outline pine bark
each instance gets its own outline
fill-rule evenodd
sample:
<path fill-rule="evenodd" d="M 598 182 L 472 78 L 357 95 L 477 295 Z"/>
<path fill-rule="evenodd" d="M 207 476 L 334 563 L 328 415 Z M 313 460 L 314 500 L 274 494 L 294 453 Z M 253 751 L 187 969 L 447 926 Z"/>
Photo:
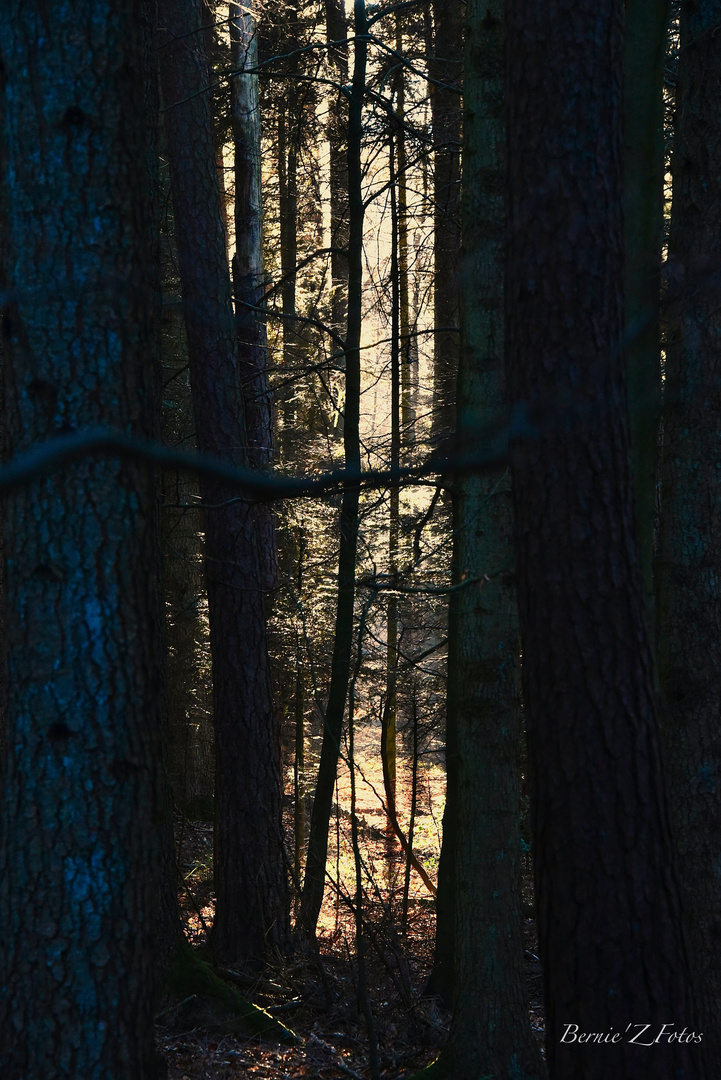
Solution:
<path fill-rule="evenodd" d="M 649 1047 L 629 1043 L 627 1025 L 639 1023 L 700 1031 L 689 1001 L 689 971 L 680 928 L 680 909 L 660 767 L 652 675 L 635 544 L 622 338 L 622 179 L 621 100 L 623 5 L 619 0 L 599 6 L 594 0 L 507 0 L 509 200 L 506 312 L 509 393 L 527 406 L 528 440 L 517 446 L 513 472 L 519 602 L 531 790 L 539 943 L 544 970 L 549 1073 L 557 1079 L 697 1076 L 698 1046 L 660 1040 Z M 621 1032 L 618 1043 L 568 1042 L 575 1033 Z"/>
<path fill-rule="evenodd" d="M 159 764 L 163 679 L 157 518 L 154 475 L 144 466 L 94 458 L 79 462 L 28 484 L 9 498 L 5 525 L 9 739 L 0 824 L 0 898 L 7 937 L 0 955 L 0 1071 L 7 1080 L 146 1078 L 155 1075 L 152 1020 L 157 966 L 156 938 L 161 850 Z M 141 2 L 49 6 L 26 0 L 6 6 L 0 36 L 3 95 L 3 244 L 7 287 L 3 312 L 5 417 L 12 454 L 61 432 L 100 425 L 146 437 L 154 433 L 159 297 L 158 264 L 153 234 L 157 153 L 152 112 L 146 111 L 147 9 Z"/>
<path fill-rule="evenodd" d="M 503 1080 L 542 1077 L 546 1071 L 529 1022 L 525 975 L 520 855 L 521 712 L 519 635 L 513 567 L 512 506 L 509 469 L 491 475 L 459 477 L 454 492 L 453 585 L 449 623 L 449 717 L 455 766 L 449 774 L 456 817 L 444 816 L 444 841 L 449 828 L 454 834 L 455 861 L 452 892 L 455 904 L 450 972 L 454 993 L 453 1021 L 444 1059 L 451 1063 L 454 1080 L 477 1080 L 478 1075 Z M 462 205 L 461 351 L 458 384 L 458 436 L 461 452 L 471 452 L 478 431 L 502 420 L 505 403 L 503 360 L 503 322 L 505 133 L 503 81 L 503 0 L 469 0 L 466 15 L 466 58 L 464 88 L 464 181 Z"/>
<path fill-rule="evenodd" d="M 721 129 L 717 106 L 721 80 L 721 59 L 718 48 L 721 3 L 683 4 L 682 9 L 673 164 L 673 198 L 669 253 L 669 294 L 662 458 L 662 494 L 657 571 L 658 665 L 665 706 L 662 749 L 697 993 L 699 1026 L 703 1029 L 708 1078 L 721 1072 L 721 1036 L 716 1017 L 721 991 L 721 865 L 719 861 L 721 750 L 719 711 L 721 704 L 721 653 L 718 628 L 721 617 L 721 589 L 718 578 L 721 555 L 721 475 L 718 452 L 718 419 L 721 408 L 721 344 L 719 252 L 721 248 Z"/>
<path fill-rule="evenodd" d="M 289 900 L 282 840 L 282 781 L 279 734 L 272 701 L 263 599 L 262 558 L 254 509 L 221 481 L 206 479 L 200 484 L 205 516 L 206 567 L 213 674 L 213 704 L 216 742 L 216 821 L 214 867 L 216 906 L 214 944 L 217 954 L 232 964 L 259 964 L 273 950 L 286 950 L 289 932 Z M 240 465 L 248 463 L 244 405 L 229 273 L 225 251 L 211 124 L 208 66 L 200 33 L 201 19 L 197 0 L 161 0 L 159 7 L 161 80 L 165 106 L 164 113 L 198 449 L 222 460 Z"/>

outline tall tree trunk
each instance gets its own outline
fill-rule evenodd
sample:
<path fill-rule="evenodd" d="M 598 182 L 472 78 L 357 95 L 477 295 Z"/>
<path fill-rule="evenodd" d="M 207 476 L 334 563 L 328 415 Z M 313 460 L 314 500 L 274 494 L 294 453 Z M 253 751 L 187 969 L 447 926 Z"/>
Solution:
<path fill-rule="evenodd" d="M 396 80 L 396 107 L 397 129 L 395 136 L 396 145 L 398 265 L 400 355 L 400 424 L 404 443 L 412 447 L 415 442 L 415 411 L 413 405 L 413 364 L 417 362 L 417 351 L 414 355 L 410 323 L 408 220 L 407 157 L 405 122 L 405 72 L 403 67 L 399 67 Z M 402 14 L 396 11 L 395 26 L 395 47 L 398 54 L 403 56 Z"/>
<path fill-rule="evenodd" d="M 300 352 L 295 317 L 296 309 L 297 220 L 297 128 L 288 102 L 283 102 L 278 120 L 280 260 L 282 284 L 281 297 L 283 317 L 283 366 L 285 370 L 283 387 L 281 392 L 282 414 L 281 447 L 284 457 L 292 453 L 294 441 L 294 427 L 295 411 L 292 404 L 295 374 L 290 374 L 299 362 Z"/>
<path fill-rule="evenodd" d="M 715 1016 L 721 995 L 721 861 L 718 856 L 721 816 L 718 793 L 721 774 L 721 651 L 718 628 L 721 615 L 721 590 L 717 573 L 721 560 L 721 477 L 718 465 L 718 431 L 721 408 L 721 334 L 719 253 L 721 249 L 721 128 L 718 111 L 721 70 L 718 42 L 721 2 L 682 5 L 673 165 L 673 207 L 669 243 L 670 291 L 664 407 L 661 516 L 657 573 L 658 657 L 660 681 L 666 708 L 663 726 L 663 756 L 698 1003 L 698 1026 L 703 1029 L 709 1079 L 721 1074 L 721 1033 Z"/>
<path fill-rule="evenodd" d="M 399 225 L 395 147 L 396 141 L 395 132 L 391 132 L 389 143 L 389 177 L 391 212 L 391 259 L 390 264 L 391 286 L 391 417 L 390 468 L 398 471 L 400 465 L 401 437 L 400 423 L 401 415 L 401 372 L 400 357 L 402 345 L 400 330 L 401 303 L 399 261 Z M 382 734 L 387 782 L 386 796 L 390 811 L 386 825 L 387 837 L 390 843 L 393 836 L 392 817 L 396 811 L 397 756 L 396 752 L 397 730 L 398 638 L 399 634 L 398 595 L 392 591 L 387 602 L 386 699 L 382 717 Z M 389 493 L 388 574 L 392 590 L 397 585 L 396 578 L 398 573 L 400 526 L 400 486 L 398 482 L 392 482 Z"/>
<path fill-rule="evenodd" d="M 282 842 L 280 737 L 273 710 L 267 652 L 260 555 L 254 510 L 221 481 L 206 479 L 200 485 L 205 510 L 206 564 L 213 673 L 213 699 L 217 763 L 216 783 L 215 888 L 217 896 L 214 941 L 217 953 L 232 964 L 260 963 L 270 949 L 286 949 L 289 931 L 289 899 Z M 209 70 L 198 29 L 202 22 L 196 0 L 160 0 L 160 56 L 165 121 L 198 448 L 227 462 L 246 464 L 248 457 L 236 332 L 222 227 L 208 93 Z"/>
<path fill-rule="evenodd" d="M 539 942 L 544 971 L 549 1073 L 555 1078 L 691 1077 L 697 1074 L 697 1047 L 669 1042 L 669 1028 L 651 1047 L 629 1043 L 628 1024 L 672 1025 L 673 1032 L 700 1030 L 690 1007 L 688 967 L 680 929 L 680 905 L 661 779 L 652 676 L 635 542 L 622 340 L 622 184 L 621 95 L 623 2 L 507 0 L 509 238 L 506 291 L 509 393 L 528 408 L 529 438 L 516 448 L 513 473 L 519 601 L 533 827 Z M 617 1044 L 579 1043 L 578 1033 L 620 1033 Z"/>
<path fill-rule="evenodd" d="M 449 726 L 455 758 L 449 777 L 456 816 L 444 815 L 444 843 L 450 829 L 455 855 L 452 891 L 455 903 L 449 972 L 455 992 L 452 1027 L 444 1057 L 455 1080 L 471 1080 L 488 1075 L 500 1080 L 541 1077 L 546 1071 L 529 1020 L 525 978 L 520 856 L 520 752 L 521 748 L 520 661 L 514 574 L 510 475 L 504 470 L 491 475 L 459 477 L 455 491 L 453 581 L 449 626 Z M 469 0 L 466 16 L 466 61 L 464 85 L 464 182 L 462 207 L 461 350 L 458 385 L 458 431 L 461 450 L 471 451 L 478 430 L 500 420 L 504 408 L 503 325 L 505 130 L 503 111 L 503 0 Z"/>
<path fill-rule="evenodd" d="M 0 900 L 7 937 L 0 955 L 0 1071 L 6 1080 L 53 1080 L 66 1077 L 146 1079 L 154 1075 L 153 1016 L 160 855 L 159 741 L 162 694 L 162 640 L 155 479 L 147 467 L 95 458 L 67 466 L 22 488 L 8 500 L 5 533 L 7 572 L 8 750 L 0 822 Z M 155 113 L 146 109 L 147 12 L 141 3 L 52 6 L 25 0 L 6 6 L 0 36 L 3 95 L 3 239 L 7 293 L 3 313 L 6 418 L 11 453 L 62 432 L 100 425 L 146 437 L 154 434 L 159 290 L 152 189 L 158 170 Z"/>
<path fill-rule="evenodd" d="M 459 350 L 459 302 L 460 200 L 461 102 L 460 93 L 462 62 L 462 26 L 463 8 L 460 0 L 433 0 L 433 35 L 428 61 L 434 155 L 433 190 L 434 222 L 434 365 L 434 401 L 433 432 L 436 437 L 448 436 L 455 428 L 455 397 Z"/>
<path fill-rule="evenodd" d="M 333 293 L 331 308 L 331 321 L 339 331 L 344 325 L 347 315 L 349 266 L 347 249 L 349 240 L 348 191 L 349 178 L 347 155 L 347 141 L 348 121 L 346 97 L 343 93 L 336 91 L 330 95 L 327 132 L 330 155 L 330 202 L 331 274 Z M 343 0 L 325 0 L 326 30 L 328 44 L 335 43 L 329 50 L 328 58 L 333 78 L 342 86 L 347 86 L 349 74 L 347 35 L 348 29 Z"/>
<path fill-rule="evenodd" d="M 305 936 L 314 937 L 323 898 L 329 827 L 350 669 L 352 647 L 359 498 L 359 487 L 348 483 L 344 490 L 341 507 L 337 608 L 330 683 L 318 776 L 311 815 L 309 843 L 298 924 Z M 355 32 L 354 67 L 349 107 L 348 153 L 349 201 L 349 286 L 345 365 L 344 447 L 346 468 L 357 471 L 360 467 L 359 415 L 360 411 L 360 348 L 362 301 L 362 267 L 364 210 L 361 160 L 367 53 L 367 24 L 364 0 L 355 0 L 354 11 Z"/>
<path fill-rule="evenodd" d="M 261 132 L 258 93 L 258 75 L 242 74 L 231 79 L 231 104 L 235 181 L 235 228 L 236 250 L 233 262 L 233 274 L 242 398 L 244 405 L 248 464 L 257 469 L 268 469 L 273 455 L 272 404 L 268 375 L 267 333 L 264 315 L 265 272 L 263 258 L 263 216 L 262 207 Z M 256 68 L 258 60 L 258 36 L 257 19 L 252 0 L 247 0 L 243 5 L 235 4 L 236 14 L 230 21 L 231 67 L 236 72 Z M 260 547 L 263 584 L 266 589 L 274 587 L 277 577 L 277 549 L 273 511 L 268 505 L 258 505 L 255 510 Z"/>
<path fill-rule="evenodd" d="M 653 641 L 654 620 L 653 551 L 661 398 L 660 331 L 660 279 L 663 224 L 664 135 L 663 128 L 663 78 L 669 18 L 669 0 L 628 0 L 625 6 L 624 67 L 624 196 L 626 357 L 637 535 L 641 560 L 643 590 L 649 630 Z"/>

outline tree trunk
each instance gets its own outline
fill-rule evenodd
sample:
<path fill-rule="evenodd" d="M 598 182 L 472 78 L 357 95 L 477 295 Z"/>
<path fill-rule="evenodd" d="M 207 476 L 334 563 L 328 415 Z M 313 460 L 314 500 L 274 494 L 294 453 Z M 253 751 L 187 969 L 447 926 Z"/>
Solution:
<path fill-rule="evenodd" d="M 205 478 L 200 486 L 205 512 L 206 564 L 213 673 L 213 701 L 216 742 L 216 824 L 214 870 L 217 901 L 213 943 L 218 954 L 231 964 L 260 963 L 270 949 L 286 950 L 289 931 L 289 899 L 282 842 L 280 743 L 271 695 L 259 547 L 254 510 L 222 482 Z M 202 24 L 196 0 L 160 0 L 160 58 L 165 120 L 198 449 L 229 463 L 246 464 L 248 457 L 237 343 L 221 217 L 208 94 L 209 72 L 200 37 L 192 33 Z"/>
<path fill-rule="evenodd" d="M 346 97 L 337 90 L 330 95 L 327 132 L 330 155 L 330 204 L 331 270 L 332 288 L 331 320 L 338 331 L 344 326 L 347 314 L 349 265 L 347 249 L 349 240 L 347 135 L 348 123 Z M 327 43 L 341 42 L 329 49 L 328 58 L 333 78 L 342 86 L 347 85 L 349 74 L 347 37 L 348 29 L 343 0 L 325 0 Z"/>
<path fill-rule="evenodd" d="M 718 419 L 721 407 L 719 342 L 721 338 L 719 251 L 721 243 L 719 187 L 721 172 L 721 132 L 717 105 L 721 76 L 717 29 L 721 21 L 721 2 L 682 6 L 673 171 L 673 206 L 669 247 L 670 273 L 662 467 L 662 500 L 657 573 L 658 657 L 660 681 L 666 708 L 663 726 L 663 756 L 698 1003 L 698 1025 L 703 1031 L 709 1079 L 721 1073 L 721 1034 L 715 1017 L 721 994 L 721 864 L 718 857 L 721 814 L 718 795 L 721 772 L 721 733 L 718 726 L 721 701 L 721 653 L 718 629 L 721 607 L 718 569 L 721 559 L 721 477 L 718 465 Z"/>
<path fill-rule="evenodd" d="M 308 937 L 314 938 L 323 898 L 329 827 L 350 669 L 353 635 L 356 555 L 358 528 L 359 488 L 350 484 L 345 487 L 341 503 L 338 590 L 331 675 L 319 769 L 311 816 L 308 852 L 298 922 L 301 931 Z M 360 408 L 360 347 L 362 300 L 362 265 L 364 208 L 361 181 L 362 115 L 365 90 L 367 47 L 367 25 L 364 0 L 355 0 L 355 25 L 354 68 L 349 110 L 348 156 L 350 233 L 349 242 L 349 286 L 345 365 L 344 446 L 346 469 L 360 470 L 359 416 Z"/>
<path fill-rule="evenodd" d="M 539 941 L 544 970 L 549 1073 L 557 1080 L 695 1076 L 699 1049 L 668 1040 L 669 1032 L 700 1030 L 689 1003 L 687 963 L 680 930 L 680 907 L 661 779 L 651 666 L 635 543 L 622 341 L 622 191 L 621 94 L 623 3 L 619 0 L 599 6 L 594 0 L 507 0 L 509 208 L 506 296 L 509 390 L 513 400 L 526 403 L 530 437 L 516 448 L 513 473 L 519 601 L 530 772 Z M 655 1039 L 664 1023 L 671 1025 L 652 1047 L 629 1043 L 628 1025 L 649 1023 Z M 618 1043 L 578 1042 L 579 1033 L 620 1033 Z"/>
<path fill-rule="evenodd" d="M 434 375 L 433 379 L 434 397 L 433 434 L 438 437 L 448 436 L 455 428 L 455 397 L 459 350 L 459 308 L 460 188 L 462 34 L 462 6 L 459 0 L 433 0 L 433 38 L 428 60 L 434 158 L 433 188 L 434 224 Z"/>
<path fill-rule="evenodd" d="M 395 149 L 396 135 L 392 131 L 389 142 L 389 176 L 391 219 L 391 343 L 390 387 L 391 408 L 390 468 L 396 470 L 400 468 L 401 434 L 401 369 L 400 358 L 402 343 L 400 328 L 401 303 L 399 255 L 399 219 L 396 188 L 398 177 L 396 170 Z M 387 601 L 386 698 L 382 714 L 382 735 L 387 777 L 386 796 L 389 806 L 389 814 L 386 824 L 387 842 L 392 845 L 393 831 L 390 814 L 396 813 L 398 680 L 398 659 L 399 619 L 397 594 L 391 591 Z M 400 509 L 400 484 L 394 481 L 389 490 L 388 574 L 391 587 L 395 586 L 399 567 Z"/>
<path fill-rule="evenodd" d="M 273 457 L 272 403 L 268 375 L 266 325 L 264 319 L 265 272 L 263 258 L 263 231 L 261 149 L 261 136 L 257 75 L 238 75 L 231 80 L 231 105 L 235 176 L 235 228 L 236 250 L 233 262 L 233 272 L 240 371 L 246 430 L 248 464 L 255 469 L 268 469 Z M 251 0 L 246 0 L 229 23 L 231 46 L 231 67 L 235 72 L 258 67 L 257 18 Z M 271 506 L 260 504 L 255 508 L 264 588 L 268 590 L 275 586 L 277 578 L 277 548 L 274 517 Z"/>
<path fill-rule="evenodd" d="M 669 21 L 669 0 L 628 0 L 625 6 L 624 69 L 624 193 L 626 358 L 637 536 L 641 561 L 644 600 L 652 645 L 654 624 L 653 548 L 658 460 L 658 446 L 661 400 L 660 313 L 660 279 L 663 232 L 663 176 L 664 170 L 663 77 Z"/>
<path fill-rule="evenodd" d="M 159 899 L 160 829 L 159 752 L 163 682 L 157 515 L 154 475 L 144 466 L 94 458 L 73 464 L 27 485 L 8 499 L 5 535 L 7 567 L 8 752 L 0 827 L 0 899 L 7 936 L 0 957 L 0 1071 L 7 1080 L 116 1077 L 137 1080 L 155 1076 L 152 1020 L 157 969 L 156 930 Z M 154 114 L 146 108 L 147 11 L 142 3 L 49 6 L 26 0 L 5 7 L 0 45 L 4 96 L 3 237 L 7 293 L 3 314 L 6 420 L 12 453 L 62 432 L 100 425 L 146 437 L 155 429 L 159 288 L 151 183 L 158 182 Z"/>
<path fill-rule="evenodd" d="M 413 363 L 417 364 L 417 349 L 414 354 L 410 323 L 408 218 L 407 163 L 405 120 L 405 70 L 400 66 L 396 78 L 396 108 L 397 130 L 395 134 L 397 190 L 398 284 L 399 294 L 400 390 L 400 418 L 401 438 L 405 445 L 411 447 L 415 445 L 415 412 L 413 404 L 413 386 L 417 381 L 417 370 L 415 380 Z M 395 47 L 398 54 L 403 55 L 402 15 L 396 11 L 395 28 Z"/>
<path fill-rule="evenodd" d="M 284 380 L 281 392 L 282 412 L 281 449 L 284 459 L 293 453 L 295 410 L 292 402 L 295 395 L 296 366 L 299 362 L 301 353 L 295 318 L 296 306 L 297 224 L 297 126 L 293 122 L 292 111 L 287 102 L 283 102 L 278 120 L 280 262 L 282 283 L 281 297 L 283 317 L 283 354 Z"/>
<path fill-rule="evenodd" d="M 512 510 L 509 472 L 505 470 L 489 475 L 460 477 L 455 488 L 453 578 L 457 591 L 452 595 L 449 624 L 449 715 L 455 762 L 448 781 L 458 786 L 452 800 L 457 817 L 444 816 L 444 843 L 447 829 L 454 832 L 455 865 L 453 878 L 455 962 L 449 965 L 454 991 L 453 1021 L 444 1059 L 452 1064 L 453 1080 L 472 1080 L 488 1075 L 500 1080 L 542 1077 L 546 1071 L 529 1022 L 525 979 L 520 857 L 520 756 L 522 733 L 520 701 L 520 662 L 513 560 Z M 503 340 L 504 207 L 503 0 L 470 0 L 466 14 L 466 64 L 464 86 L 464 182 L 462 212 L 461 345 L 458 386 L 458 429 L 461 452 L 471 450 L 478 430 L 500 419 L 504 405 Z"/>

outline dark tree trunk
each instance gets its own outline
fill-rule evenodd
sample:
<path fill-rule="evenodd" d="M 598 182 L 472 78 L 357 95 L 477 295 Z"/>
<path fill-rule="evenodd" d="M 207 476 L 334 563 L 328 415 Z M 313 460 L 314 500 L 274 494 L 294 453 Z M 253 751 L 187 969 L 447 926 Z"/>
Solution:
<path fill-rule="evenodd" d="M 658 445 L 661 401 L 660 308 L 660 278 L 663 235 L 663 176 L 664 170 L 663 77 L 669 21 L 669 0 L 627 0 L 625 7 L 624 63 L 624 202 L 626 359 L 637 537 L 641 562 L 644 601 L 652 644 L 654 624 L 653 550 L 658 464 Z"/>
<path fill-rule="evenodd" d="M 30 484 L 8 499 L 5 535 L 7 567 L 8 754 L 0 830 L 0 902 L 7 937 L 0 955 L 0 1073 L 8 1080 L 115 1077 L 136 1080 L 153 1076 L 153 1015 L 161 845 L 159 775 L 162 656 L 155 482 L 147 467 L 90 458 Z M 49 6 L 25 0 L 5 7 L 0 42 L 4 95 L 3 243 L 9 298 L 3 310 L 6 422 L 12 453 L 63 431 L 101 425 L 147 437 L 154 431 L 159 299 L 152 190 L 158 168 L 153 119 L 145 98 L 146 23 L 142 3 Z"/>
<path fill-rule="evenodd" d="M 359 487 L 348 485 L 344 490 L 341 507 L 337 606 L 329 694 L 326 709 L 321 755 L 311 817 L 306 868 L 298 920 L 301 931 L 308 937 L 314 938 L 323 898 L 329 827 L 350 669 L 353 638 L 356 556 L 358 529 Z M 365 94 L 367 47 L 367 25 L 364 0 L 355 0 L 355 59 L 349 111 L 348 164 L 350 212 L 348 313 L 345 358 L 345 386 L 344 443 L 346 468 L 359 471 L 360 465 L 359 421 L 360 403 L 360 347 L 362 300 L 362 265 L 364 208 L 361 183 L 362 113 Z"/>
<path fill-rule="evenodd" d="M 721 827 L 721 731 L 718 724 L 721 705 L 721 591 L 718 574 L 721 563 L 721 471 L 719 467 L 718 432 L 721 409 L 721 264 L 721 127 L 718 108 L 721 74 L 718 28 L 721 23 L 721 2 L 682 5 L 673 168 L 673 205 L 669 251 L 669 294 L 662 467 L 662 498 L 657 577 L 658 655 L 660 682 L 665 701 L 662 748 L 698 1004 L 698 1025 L 703 1029 L 708 1078 L 721 1076 L 721 1035 L 717 1019 L 721 988 L 721 862 L 718 856 Z"/>
<path fill-rule="evenodd" d="M 459 349 L 459 262 L 460 240 L 460 184 L 462 35 L 463 6 L 460 0 L 433 0 L 433 35 L 428 61 L 434 158 L 433 187 L 434 229 L 434 377 L 434 400 L 433 433 L 439 437 L 450 435 L 455 425 L 455 396 Z"/>
<path fill-rule="evenodd" d="M 529 1020 L 525 977 L 520 856 L 520 760 L 521 754 L 520 659 L 513 561 L 512 504 L 508 469 L 487 476 L 459 476 L 455 489 L 453 579 L 457 591 L 451 596 L 448 658 L 449 714 L 453 766 L 448 775 L 455 817 L 444 815 L 444 845 L 449 830 L 454 850 L 452 942 L 448 943 L 447 971 L 453 988 L 454 1014 L 445 1054 L 455 1080 L 476 1080 L 480 1075 L 509 1080 L 544 1076 L 545 1069 Z M 471 450 L 478 430 L 501 420 L 504 407 L 503 339 L 504 209 L 503 0 L 469 0 L 466 15 L 466 65 L 464 85 L 464 182 L 462 211 L 461 346 L 458 385 L 458 437 L 462 452 Z M 442 926 L 438 944 L 445 945 Z"/>
<path fill-rule="evenodd" d="M 286 949 L 289 931 L 289 899 L 282 843 L 280 746 L 271 693 L 259 547 L 255 515 L 251 507 L 221 482 L 205 479 L 200 487 L 205 509 L 206 563 L 213 672 L 213 696 L 217 762 L 216 785 L 215 885 L 217 901 L 213 940 L 218 954 L 233 964 L 259 963 L 271 949 Z M 165 119 L 198 448 L 229 463 L 247 463 L 241 379 L 212 138 L 208 67 L 200 36 L 192 33 L 202 24 L 197 0 L 162 0 L 159 6 L 161 71 Z"/>
<path fill-rule="evenodd" d="M 508 0 L 507 34 L 510 213 L 506 305 L 510 394 L 529 408 L 530 438 L 517 448 L 513 474 L 524 685 L 529 752 L 539 941 L 544 969 L 549 1072 L 558 1080 L 695 1076 L 698 1048 L 661 1039 L 649 1048 L 628 1043 L 627 1025 L 650 1023 L 655 1038 L 663 1024 L 700 1031 L 689 1003 L 687 963 L 680 930 L 680 907 L 661 779 L 652 677 L 635 546 L 622 340 L 622 201 L 621 90 L 623 7 L 621 0 L 600 5 L 594 0 Z M 613 1032 L 622 1034 L 616 1045 L 567 1041 L 579 1032 Z"/>

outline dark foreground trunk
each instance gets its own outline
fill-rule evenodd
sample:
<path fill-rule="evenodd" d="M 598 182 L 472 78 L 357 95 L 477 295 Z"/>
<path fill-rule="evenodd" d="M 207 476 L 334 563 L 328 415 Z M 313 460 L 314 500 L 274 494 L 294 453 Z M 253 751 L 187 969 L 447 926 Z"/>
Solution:
<path fill-rule="evenodd" d="M 672 1042 L 669 1033 L 700 1031 L 689 1004 L 687 964 L 680 931 L 680 908 L 661 780 L 651 670 L 635 545 L 622 345 L 621 78 L 623 3 L 591 0 L 508 0 L 509 142 L 510 203 L 507 306 L 510 393 L 526 403 L 537 432 L 517 452 L 513 473 L 525 697 L 529 751 L 539 939 L 544 968 L 549 1071 L 556 1078 L 676 1078 L 696 1075 L 698 1045 Z M 649 1047 L 628 1042 L 635 1024 L 648 1024 L 656 1043 Z M 592 1032 L 620 1036 L 616 1043 L 579 1042 L 575 1035 Z"/>
<path fill-rule="evenodd" d="M 6 934 L 0 957 L 0 1073 L 8 1080 L 52 1080 L 71 1077 L 143 1080 L 153 1075 L 153 1017 L 160 858 L 158 751 L 162 694 L 157 529 L 153 476 L 145 467 L 89 459 L 33 483 L 10 498 L 6 517 L 8 704 L 9 737 L 0 833 L 0 902 Z M 12 453 L 59 432 L 100 424 L 148 437 L 153 429 L 158 289 L 149 181 L 158 165 L 144 93 L 145 28 L 140 3 L 49 6 L 27 1 L 6 7 L 0 37 L 5 104 L 3 193 L 5 272 L 10 293 L 3 312 L 7 430 Z"/>
<path fill-rule="evenodd" d="M 721 1033 L 717 1017 L 721 991 L 721 862 L 718 857 L 721 828 L 721 731 L 718 723 L 721 707 L 721 586 L 718 575 L 721 558 L 721 472 L 719 468 L 718 431 L 721 412 L 721 202 L 721 128 L 718 105 L 721 77 L 718 28 L 721 23 L 721 3 L 707 3 L 682 8 L 673 177 L 673 216 L 669 243 L 670 293 L 664 411 L 661 524 L 657 568 L 659 678 L 665 702 L 662 749 L 698 1003 L 709 1078 L 721 1075 Z"/>
<path fill-rule="evenodd" d="M 444 816 L 444 844 L 448 827 L 454 832 L 455 961 L 453 966 L 454 1014 L 445 1054 L 456 1080 L 476 1080 L 480 1076 L 493 1076 L 495 1080 L 527 1080 L 544 1076 L 545 1069 L 529 1020 L 525 980 L 520 855 L 520 766 L 521 750 L 520 661 L 513 561 L 512 509 L 509 470 L 488 475 L 459 477 L 454 494 L 454 584 L 449 617 L 448 702 L 454 766 L 448 781 L 455 784 L 456 820 Z M 460 446 L 471 451 L 478 431 L 499 420 L 504 407 L 503 332 L 504 221 L 503 0 L 470 0 L 467 7 L 464 106 L 465 155 L 464 161 L 461 335 L 458 387 L 458 434 Z"/>

